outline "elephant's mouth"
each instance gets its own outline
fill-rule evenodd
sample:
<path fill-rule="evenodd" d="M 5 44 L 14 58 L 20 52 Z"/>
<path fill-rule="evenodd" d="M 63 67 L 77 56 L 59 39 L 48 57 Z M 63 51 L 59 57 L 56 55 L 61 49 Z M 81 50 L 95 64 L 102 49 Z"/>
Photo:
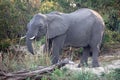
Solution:
<path fill-rule="evenodd" d="M 33 34 L 28 35 L 30 40 L 34 40 L 37 36 L 38 32 L 36 30 L 36 33 L 32 35 Z"/>

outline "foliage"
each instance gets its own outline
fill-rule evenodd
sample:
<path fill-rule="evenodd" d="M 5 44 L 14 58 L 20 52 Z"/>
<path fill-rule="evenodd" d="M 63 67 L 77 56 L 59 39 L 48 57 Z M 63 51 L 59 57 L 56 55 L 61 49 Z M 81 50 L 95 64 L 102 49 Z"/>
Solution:
<path fill-rule="evenodd" d="M 8 47 L 12 44 L 14 43 L 18 43 L 20 37 L 26 34 L 26 26 L 28 22 L 34 14 L 39 12 L 44 13 L 48 13 L 55 10 L 56 11 L 67 12 L 65 13 L 71 12 L 84 7 L 93 9 L 100 13 L 104 19 L 106 25 L 105 36 L 103 40 L 106 44 L 116 43 L 120 43 L 120 0 L 0 0 L 0 51 L 2 50 L 6 50 L 8 54 L 6 54 L 4 55 L 2 64 L 2 69 L 6 71 L 13 71 L 20 70 L 24 68 L 28 69 L 33 69 L 37 67 L 39 65 L 49 65 L 50 63 L 50 57 L 49 59 L 48 55 L 42 55 L 42 58 L 40 54 L 33 57 L 33 56 L 22 54 L 22 52 L 17 52 L 9 51 Z M 84 71 L 84 70 L 80 72 L 70 72 L 64 69 L 65 70 L 61 70 L 57 69 L 49 76 L 44 76 L 42 79 L 43 80 L 48 80 L 48 77 L 52 80 L 98 80 L 98 76 L 97 78 L 93 73 Z M 105 78 L 102 80 L 119 80 L 120 78 L 120 69 L 116 69 L 108 74 L 106 74 L 102 77 Z M 43 45 L 45 39 L 42 39 L 41 42 Z M 26 79 L 29 80 L 30 80 L 30 78 Z"/>
<path fill-rule="evenodd" d="M 120 1 L 118 0 L 98 0 L 0 0 L 0 35 L 0 50 L 3 50 L 8 48 L 8 46 L 14 43 L 17 43 L 20 37 L 24 35 L 25 35 L 26 31 L 26 26 L 28 22 L 34 14 L 39 12 L 44 13 L 48 13 L 55 10 L 55 11 L 68 12 L 66 13 L 71 12 L 77 10 L 77 9 L 85 7 L 93 9 L 99 12 L 103 17 L 106 25 L 106 29 L 109 30 L 110 30 L 111 33 L 109 33 L 107 30 L 106 35 L 114 34 L 116 35 L 116 39 L 115 37 L 114 42 L 118 42 L 119 42 L 120 28 L 120 3 L 119 5 Z M 108 40 L 105 40 L 110 42 L 108 43 L 112 43 L 113 41 L 110 39 L 114 37 L 112 35 L 111 38 L 104 38 Z"/>
<path fill-rule="evenodd" d="M 4 40 L 0 40 L 0 50 L 7 50 L 10 45 L 10 39 L 6 39 Z"/>
<path fill-rule="evenodd" d="M 51 76 L 51 80 L 98 80 L 97 76 L 94 74 L 88 71 L 84 71 L 84 69 L 80 71 L 76 71 L 72 72 L 67 70 L 69 69 L 64 68 L 61 70 L 57 69 L 53 72 Z"/>
<path fill-rule="evenodd" d="M 103 40 L 105 44 L 111 44 L 109 43 L 113 44 L 116 43 L 120 43 L 120 33 L 117 31 L 113 31 L 106 29 L 104 36 L 104 39 Z"/>
<path fill-rule="evenodd" d="M 24 0 L 1 0 L 0 3 L 0 50 L 4 50 L 5 49 L 10 45 L 12 44 L 10 43 L 16 43 L 21 36 L 24 35 L 25 35 L 26 30 L 25 25 L 26 27 L 27 23 L 31 17 L 31 16 L 38 10 L 29 3 L 31 2 L 27 2 L 27 0 L 22 1 Z M 8 45 L 6 45 L 6 41 L 8 41 L 9 39 Z"/>
<path fill-rule="evenodd" d="M 73 75 L 73 79 L 76 80 L 98 80 L 97 76 L 89 71 L 83 71 L 85 70 L 77 72 L 74 74 Z"/>
<path fill-rule="evenodd" d="M 49 66 L 51 63 L 50 56 L 47 54 L 41 52 L 43 51 L 39 51 L 42 53 L 40 54 L 35 54 L 34 56 L 24 51 L 24 49 L 20 51 L 21 50 L 17 51 L 19 49 L 10 49 L 12 50 L 7 50 L 7 53 L 5 54 L 2 53 L 2 60 L 0 60 L 0 64 L 1 62 L 0 66 L 0 70 L 6 71 L 13 72 L 21 70 L 26 69 L 34 70 L 35 69 L 39 66 L 41 65 L 44 66 Z M 1 57 L 1 53 L 0 55 Z"/>
<path fill-rule="evenodd" d="M 63 69 L 59 70 L 61 69 L 57 69 L 52 73 L 50 73 L 52 74 L 48 76 L 47 74 L 47 76 L 43 76 L 42 80 L 49 80 L 47 79 L 52 80 L 119 80 L 120 78 L 120 68 L 118 68 L 109 72 L 110 73 L 105 73 L 104 75 L 98 76 L 95 74 L 89 71 L 85 71 L 83 68 L 81 71 L 69 71 L 68 69 L 64 68 Z"/>
<path fill-rule="evenodd" d="M 74 11 L 77 9 L 75 3 L 74 5 L 74 0 L 54 0 L 52 1 L 58 2 L 63 9 L 63 12 L 67 12 L 66 13 Z"/>
<path fill-rule="evenodd" d="M 102 75 L 102 79 L 105 80 L 119 80 L 120 78 L 120 68 L 118 68 L 114 69 L 114 70 L 107 74 Z"/>
<path fill-rule="evenodd" d="M 44 0 L 46 1 L 41 2 L 40 11 L 42 13 L 50 13 L 52 11 L 61 11 L 62 13 L 62 9 L 61 6 L 56 2 L 50 1 Z"/>

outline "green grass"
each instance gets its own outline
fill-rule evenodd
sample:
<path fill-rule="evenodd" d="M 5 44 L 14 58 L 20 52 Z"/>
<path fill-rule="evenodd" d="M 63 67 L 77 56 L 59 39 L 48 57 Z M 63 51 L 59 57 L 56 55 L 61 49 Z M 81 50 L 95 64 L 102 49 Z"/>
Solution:
<path fill-rule="evenodd" d="M 90 72 L 86 71 L 82 70 L 84 71 L 77 71 L 79 72 L 75 71 L 69 71 L 69 70 L 65 68 L 61 70 L 57 69 L 52 73 L 51 74 L 49 77 L 49 79 L 52 80 L 99 80 L 99 78 L 94 74 Z M 48 77 L 48 76 L 45 76 L 41 79 L 44 80 L 49 80 L 47 79 Z"/>
<path fill-rule="evenodd" d="M 56 69 L 54 72 L 49 75 L 44 75 L 42 79 L 40 80 L 119 80 L 120 78 L 120 68 L 113 70 L 109 73 L 105 74 L 106 73 L 102 74 L 104 75 L 98 76 L 95 74 L 89 71 L 85 71 L 84 69 L 80 71 L 69 71 L 69 70 L 65 68 L 63 69 L 59 70 L 61 69 Z"/>
<path fill-rule="evenodd" d="M 88 71 L 81 71 L 79 72 L 75 72 L 73 75 L 73 79 L 76 80 L 99 80 L 97 76 L 94 74 Z"/>
<path fill-rule="evenodd" d="M 120 80 L 120 68 L 118 68 L 111 71 L 111 72 L 107 74 L 103 74 L 101 77 L 102 80 Z"/>

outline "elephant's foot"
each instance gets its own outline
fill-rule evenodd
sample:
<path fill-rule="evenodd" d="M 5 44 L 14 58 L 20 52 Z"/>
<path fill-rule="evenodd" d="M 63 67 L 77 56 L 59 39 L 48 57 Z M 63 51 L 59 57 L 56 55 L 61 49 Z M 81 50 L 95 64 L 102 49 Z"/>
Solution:
<path fill-rule="evenodd" d="M 99 67 L 100 66 L 98 62 L 93 62 L 92 65 L 92 67 Z"/>
<path fill-rule="evenodd" d="M 83 67 L 88 67 L 88 63 L 84 62 L 86 63 L 82 63 L 78 64 L 78 68 Z"/>
<path fill-rule="evenodd" d="M 81 66 L 81 64 L 78 64 L 78 68 L 82 67 Z"/>
<path fill-rule="evenodd" d="M 58 63 L 59 59 L 58 58 L 54 58 L 53 60 L 52 58 L 52 64 L 54 64 Z"/>

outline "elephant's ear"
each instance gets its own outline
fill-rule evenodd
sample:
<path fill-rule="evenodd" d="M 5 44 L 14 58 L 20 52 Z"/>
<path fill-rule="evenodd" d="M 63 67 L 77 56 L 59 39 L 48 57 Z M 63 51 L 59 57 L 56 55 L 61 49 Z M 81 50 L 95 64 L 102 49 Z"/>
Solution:
<path fill-rule="evenodd" d="M 54 15 L 49 15 L 48 18 L 48 22 L 47 33 L 47 37 L 50 38 L 48 39 L 53 38 L 60 35 L 64 34 L 68 29 L 68 25 L 62 16 L 60 15 L 52 14 Z"/>

